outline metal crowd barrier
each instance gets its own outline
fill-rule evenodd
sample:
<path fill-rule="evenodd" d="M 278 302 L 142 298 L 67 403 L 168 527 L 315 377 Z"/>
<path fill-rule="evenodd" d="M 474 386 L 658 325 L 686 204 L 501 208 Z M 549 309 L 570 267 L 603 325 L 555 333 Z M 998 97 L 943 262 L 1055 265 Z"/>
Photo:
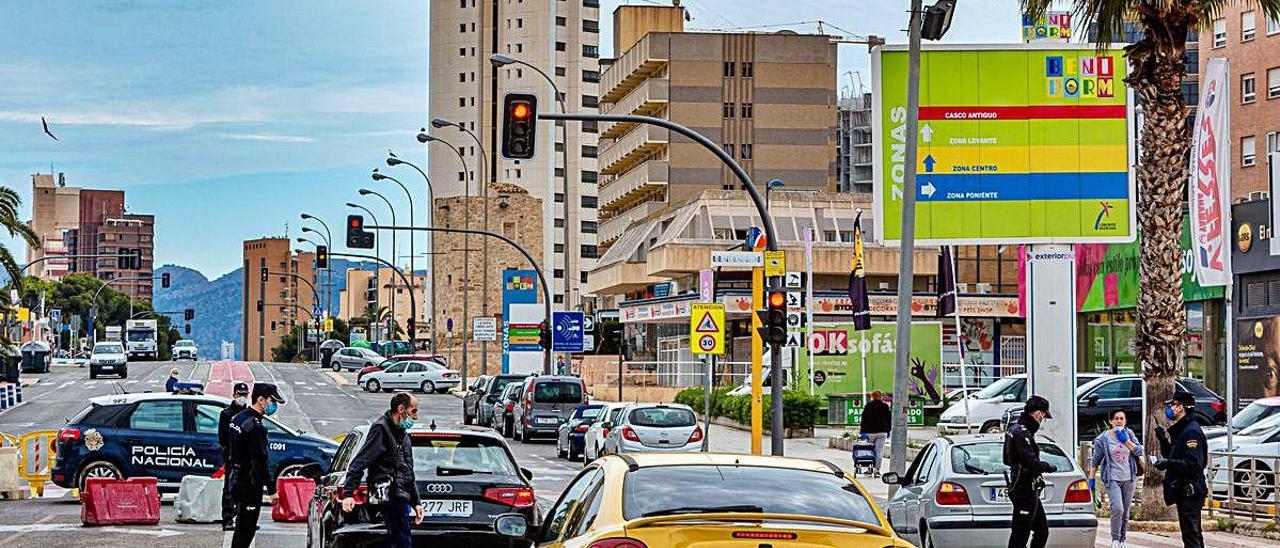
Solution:
<path fill-rule="evenodd" d="M 1228 452 L 1209 452 L 1210 464 L 1206 475 L 1211 495 L 1206 503 L 1211 518 L 1216 514 L 1226 514 L 1230 519 L 1247 518 L 1253 521 L 1269 521 L 1280 525 L 1280 468 L 1280 455 L 1251 455 Z"/>

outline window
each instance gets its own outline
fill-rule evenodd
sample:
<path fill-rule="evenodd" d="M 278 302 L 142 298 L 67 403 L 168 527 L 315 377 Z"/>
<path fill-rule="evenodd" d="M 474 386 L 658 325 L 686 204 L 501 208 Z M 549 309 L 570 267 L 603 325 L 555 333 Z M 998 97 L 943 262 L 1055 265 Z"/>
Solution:
<path fill-rule="evenodd" d="M 839 234 L 838 231 L 832 230 L 823 230 L 823 241 L 828 242 L 834 242 L 838 241 Z"/>
<path fill-rule="evenodd" d="M 593 134 L 598 133 L 598 123 L 595 121 L 585 121 L 580 124 L 582 133 L 588 133 Z"/>
<path fill-rule="evenodd" d="M 465 82 L 466 80 L 466 74 L 464 71 L 463 73 L 459 73 L 459 81 L 461 82 Z"/>
<path fill-rule="evenodd" d="M 726 154 L 731 157 L 734 157 L 735 153 L 735 148 L 733 144 L 723 144 L 723 148 Z"/>
<path fill-rule="evenodd" d="M 1246 11 L 1241 14 L 1241 41 L 1249 41 L 1254 39 L 1256 35 L 1256 19 L 1255 12 L 1251 10 L 1250 11 Z"/>
<path fill-rule="evenodd" d="M 558 51 L 566 51 L 566 43 L 564 42 L 556 42 L 555 46 L 555 50 Z"/>
<path fill-rule="evenodd" d="M 555 294 L 553 298 L 553 303 L 556 304 L 563 304 L 563 295 L 561 294 Z"/>
<path fill-rule="evenodd" d="M 583 28 L 584 32 L 593 33 L 599 33 L 599 25 L 598 21 L 592 20 L 583 20 Z"/>
<path fill-rule="evenodd" d="M 587 158 L 597 158 L 598 154 L 598 149 L 596 146 L 588 145 L 583 145 L 581 152 L 582 157 Z"/>
<path fill-rule="evenodd" d="M 743 103 L 742 108 L 742 118 L 753 118 L 753 103 Z"/>
<path fill-rule="evenodd" d="M 566 18 L 561 16 L 557 16 L 555 19 L 556 25 L 562 27 L 566 26 Z"/>
<path fill-rule="evenodd" d="M 553 247 L 553 252 L 556 253 L 563 253 L 564 251 L 564 245 L 562 244 L 555 244 Z"/>
<path fill-rule="evenodd" d="M 584 271 L 582 271 L 580 277 L 580 282 L 584 284 L 588 283 L 588 272 Z"/>
<path fill-rule="evenodd" d="M 733 77 L 735 73 L 735 63 L 731 61 L 725 61 L 723 65 L 723 77 Z"/>
<path fill-rule="evenodd" d="M 600 6 L 599 0 L 583 0 L 583 6 L 587 8 L 599 8 Z"/>
<path fill-rule="evenodd" d="M 1241 139 L 1241 165 L 1245 167 L 1254 166 L 1256 163 L 1255 136 L 1248 136 Z"/>
<path fill-rule="evenodd" d="M 387 367 L 383 372 L 390 373 L 404 373 L 406 370 L 408 362 L 400 362 Z"/>
<path fill-rule="evenodd" d="M 560 203 L 564 202 L 565 197 L 563 193 L 555 193 L 554 198 L 555 203 Z"/>
<path fill-rule="evenodd" d="M 585 171 L 585 170 L 581 172 L 581 182 L 583 183 L 596 184 L 598 181 L 598 172 L 594 171 Z"/>
<path fill-rule="evenodd" d="M 1256 78 L 1254 73 L 1250 73 L 1242 75 L 1242 97 L 1241 99 L 1242 103 L 1250 103 L 1256 101 Z"/>
<path fill-rule="evenodd" d="M 521 18 L 517 18 L 517 28 L 523 28 L 523 19 Z"/>
<path fill-rule="evenodd" d="M 219 421 L 222 407 L 216 405 L 206 404 L 196 404 L 195 409 L 195 424 L 196 432 L 200 434 L 217 434 Z"/>
<path fill-rule="evenodd" d="M 584 43 L 583 48 L 583 56 L 590 58 L 598 58 L 599 55 L 598 50 L 598 46 L 592 45 L 585 45 Z"/>
<path fill-rule="evenodd" d="M 1213 20 L 1213 48 L 1225 47 L 1226 43 L 1226 22 L 1225 18 L 1220 18 Z"/>
<path fill-rule="evenodd" d="M 1280 33 L 1280 19 L 1275 19 L 1268 17 L 1266 25 L 1266 32 L 1268 36 L 1275 34 Z"/>
<path fill-rule="evenodd" d="M 183 422 L 183 403 L 179 401 L 152 401 L 140 403 L 130 416 L 130 428 L 136 429 L 180 432 L 184 431 Z"/>
<path fill-rule="evenodd" d="M 583 244 L 585 245 L 581 245 L 581 257 L 586 258 L 594 259 L 599 257 L 598 252 L 597 246 L 595 245 Z"/>
<path fill-rule="evenodd" d="M 1090 394 L 1085 397 L 1086 401 L 1092 397 L 1097 395 L 1097 400 L 1104 401 L 1140 397 L 1141 393 L 1140 387 L 1135 379 L 1123 379 L 1102 384 Z"/>
<path fill-rule="evenodd" d="M 961 474 L 970 474 L 977 473 L 990 476 L 1001 476 L 1008 468 L 1003 462 L 1003 444 L 998 442 L 981 442 L 970 444 L 953 446 L 951 450 L 951 467 L 954 473 Z M 1069 471 L 1075 469 L 1071 461 L 1061 449 L 1051 443 L 1037 442 L 1040 447 L 1042 460 L 1053 464 L 1061 471 Z"/>
<path fill-rule="evenodd" d="M 1280 132 L 1269 132 L 1266 137 L 1267 140 L 1266 145 L 1266 152 L 1269 156 L 1274 153 L 1280 152 Z"/>
<path fill-rule="evenodd" d="M 466 48 L 459 48 L 459 55 L 465 57 L 466 55 Z"/>
<path fill-rule="evenodd" d="M 598 71 L 588 70 L 582 70 L 582 78 L 584 82 L 597 83 L 600 81 L 600 74 Z"/>
<path fill-rule="evenodd" d="M 466 179 L 465 172 L 461 171 L 460 171 L 458 172 L 457 173 L 458 181 L 465 181 Z"/>
<path fill-rule="evenodd" d="M 741 68 L 741 76 L 745 78 L 749 78 L 754 76 L 754 71 L 753 62 L 743 62 Z"/>
<path fill-rule="evenodd" d="M 699 464 L 695 465 L 643 467 L 629 473 L 623 486 L 622 501 L 623 519 L 630 520 L 646 515 L 659 514 L 680 508 L 717 507 L 726 503 L 760 507 L 764 513 L 820 516 L 876 524 L 881 523 L 872 503 L 850 481 L 832 473 L 776 467 L 765 469 L 749 466 L 716 466 Z M 787 496 L 775 496 L 776 485 L 788 485 Z M 922 454 L 935 452 L 931 444 Z"/>
<path fill-rule="evenodd" d="M 427 367 L 423 363 L 417 362 L 409 362 L 406 371 L 408 373 L 423 373 L 427 371 Z"/>
<path fill-rule="evenodd" d="M 581 221 L 581 232 L 588 234 L 594 234 L 598 232 L 598 223 L 595 221 L 585 221 Z"/>
<path fill-rule="evenodd" d="M 564 226 L 564 219 L 558 218 L 554 220 L 554 227 L 557 228 L 563 228 Z"/>
<path fill-rule="evenodd" d="M 1272 99 L 1280 97 L 1280 67 L 1268 69 L 1267 73 L 1268 99 Z"/>
<path fill-rule="evenodd" d="M 553 269 L 553 277 L 558 279 L 559 278 L 563 278 L 564 276 L 564 270 L 562 269 L 556 268 L 558 269 Z M 562 225 L 558 225 L 556 226 L 560 226 Z M 559 221 L 559 219 L 556 220 Z"/>
<path fill-rule="evenodd" d="M 579 475 L 567 489 L 556 504 L 548 513 L 540 541 L 545 542 L 553 542 L 561 539 L 566 531 L 566 526 L 573 514 L 581 508 L 585 496 L 595 489 L 588 489 L 599 482 L 603 474 L 598 468 L 590 468 Z"/>
<path fill-rule="evenodd" d="M 466 105 L 466 101 L 464 97 L 459 97 L 459 107 L 465 107 Z"/>
<path fill-rule="evenodd" d="M 583 195 L 581 198 L 581 208 L 593 209 L 597 208 L 598 198 L 595 196 Z"/>
<path fill-rule="evenodd" d="M 598 108 L 599 104 L 598 96 L 585 95 L 581 95 L 581 106 L 588 108 Z"/>
<path fill-rule="evenodd" d="M 750 144 L 741 144 L 741 159 L 752 159 L 753 155 L 753 146 Z"/>
<path fill-rule="evenodd" d="M 734 103 L 723 103 L 722 110 L 722 116 L 725 118 L 733 118 L 735 115 L 735 110 Z"/>
<path fill-rule="evenodd" d="M 461 23 L 460 26 L 460 31 L 461 33 L 465 33 L 466 31 L 466 25 L 465 23 Z"/>

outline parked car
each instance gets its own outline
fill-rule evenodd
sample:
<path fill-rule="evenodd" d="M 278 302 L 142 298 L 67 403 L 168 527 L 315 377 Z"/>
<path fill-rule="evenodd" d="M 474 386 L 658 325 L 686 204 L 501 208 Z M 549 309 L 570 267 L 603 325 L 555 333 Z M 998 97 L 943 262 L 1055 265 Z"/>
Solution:
<path fill-rule="evenodd" d="M 579 404 L 587 403 L 586 392 L 582 381 L 579 377 L 548 375 L 540 375 L 527 377 L 522 384 L 521 397 L 513 409 L 514 439 L 526 441 L 536 436 L 550 437 L 555 434 L 559 426 L 573 411 Z"/>
<path fill-rule="evenodd" d="M 126 378 L 128 373 L 127 358 L 123 344 L 116 342 L 96 342 L 90 358 L 89 374 L 91 379 L 96 379 L 99 375 L 109 373 L 119 375 L 120 378 Z"/>
<path fill-rule="evenodd" d="M 463 398 L 464 424 L 489 424 L 490 413 L 501 392 L 510 384 L 522 381 L 528 375 L 510 374 L 493 376 L 485 375 L 477 378 Z"/>
<path fill-rule="evenodd" d="M 1242 409 L 1238 410 L 1230 422 L 1230 428 L 1232 432 L 1238 432 L 1269 418 L 1280 414 L 1280 397 L 1273 396 L 1255 400 Z M 1208 440 L 1226 436 L 1228 425 L 1204 427 L 1204 432 Z"/>
<path fill-rule="evenodd" d="M 1024 373 L 1001 378 L 967 398 L 956 402 L 942 412 L 939 419 L 938 428 L 940 434 L 965 433 L 969 426 L 974 432 L 993 433 L 1002 431 L 1002 419 L 1009 407 L 1020 406 L 1029 397 L 1026 391 L 1027 377 Z M 1077 387 L 1104 375 L 1080 372 L 1077 376 Z M 966 417 L 966 400 L 968 408 Z"/>
<path fill-rule="evenodd" d="M 575 477 L 548 511 L 548 521 L 538 525 L 521 515 L 497 515 L 492 528 L 515 540 L 532 540 L 538 548 L 579 547 L 655 548 L 676 547 L 838 546 L 844 548 L 905 548 L 911 545 L 897 536 L 864 487 L 837 466 L 827 462 L 781 457 L 701 453 L 697 454 L 659 454 L 610 456 L 594 461 Z M 780 489 L 785 489 L 787 496 L 778 496 Z"/>
<path fill-rule="evenodd" d="M 1272 416 L 1233 435 L 1230 460 L 1224 453 L 1227 449 L 1225 436 L 1209 441 L 1211 463 L 1206 476 L 1214 499 L 1228 500 L 1230 491 L 1234 490 L 1234 498 L 1239 501 L 1248 502 L 1255 501 L 1266 504 L 1274 503 L 1279 470 L 1276 465 L 1280 462 L 1280 416 Z M 1228 469 L 1232 470 L 1233 481 L 1229 481 Z"/>
<path fill-rule="evenodd" d="M 685 404 L 630 404 L 619 416 L 618 421 L 603 425 L 610 430 L 603 445 L 605 454 L 696 451 L 700 449 L 704 434 L 693 411 Z"/>
<path fill-rule="evenodd" d="M 901 486 L 888 502 L 889 519 L 895 532 L 916 545 L 935 547 L 971 547 L 1002 546 L 1008 543 L 1012 506 L 1009 502 L 1004 474 L 1009 468 L 1003 464 L 1003 435 L 979 434 L 940 437 L 932 440 L 922 448 L 905 474 L 888 473 L 883 476 L 884 483 Z M 1045 437 L 1037 437 L 1042 459 L 1058 467 L 1058 472 L 1043 475 L 1046 486 L 1041 496 L 1050 531 L 1049 546 L 1058 547 L 1094 546 L 1098 521 L 1093 510 L 1092 495 L 1082 470 L 1064 450 Z"/>
<path fill-rule="evenodd" d="M 605 440 L 610 432 L 609 426 L 620 420 L 621 415 L 629 403 L 620 402 L 603 403 L 604 408 L 596 421 L 592 423 L 584 434 L 583 447 L 583 465 L 604 455 L 603 451 Z"/>
<path fill-rule="evenodd" d="M 424 393 L 444 393 L 461 382 L 458 372 L 448 369 L 436 362 L 429 360 L 406 360 L 395 363 L 383 370 L 367 374 L 358 381 L 360 387 L 369 392 L 388 391 L 398 389 L 420 390 Z"/>
<path fill-rule="evenodd" d="M 417 425 L 409 430 L 417 486 L 426 518 L 420 524 L 411 526 L 415 545 L 439 547 L 470 546 L 508 546 L 507 540 L 494 533 L 491 524 L 497 515 L 518 515 L 534 523 L 539 517 L 531 472 L 520 467 L 504 440 L 489 430 L 473 427 L 431 429 Z M 344 546 L 384 546 L 386 533 L 380 505 L 367 504 L 368 486 L 362 484 L 352 495 L 358 502 L 356 509 L 351 513 L 341 512 L 342 489 L 349 465 L 366 437 L 369 426 L 359 426 L 347 434 L 331 466 L 331 472 L 320 480 L 308 513 L 308 547 Z"/>
<path fill-rule="evenodd" d="M 198 346 L 193 340 L 187 339 L 180 339 L 174 343 L 172 350 L 173 360 L 189 359 L 194 361 L 198 359 Z"/>
<path fill-rule="evenodd" d="M 398 362 L 408 360 L 417 360 L 421 361 L 426 360 L 434 361 L 447 367 L 447 363 L 441 356 L 426 354 L 401 354 L 392 356 L 380 362 L 369 365 L 359 370 L 357 374 L 357 384 L 365 374 L 383 370 L 392 365 Z"/>
<path fill-rule="evenodd" d="M 581 404 L 573 413 L 557 430 L 557 457 L 575 461 L 582 457 L 585 433 L 606 408 L 603 404 Z"/>
<path fill-rule="evenodd" d="M 505 437 L 514 438 L 514 409 L 520 400 L 523 383 L 511 383 L 505 388 L 496 401 L 492 404 L 490 414 L 490 423 L 491 427 Z"/>
<path fill-rule="evenodd" d="M 330 365 L 334 371 L 340 371 L 344 369 L 359 371 L 364 368 L 370 366 L 380 364 L 386 360 L 381 355 L 369 349 L 349 346 L 339 350 L 332 356 Z"/>
<path fill-rule="evenodd" d="M 1112 410 L 1125 409 L 1129 428 L 1142 437 L 1144 420 L 1142 412 L 1142 379 L 1137 375 L 1114 375 L 1091 380 L 1078 388 L 1077 411 L 1078 441 L 1090 441 L 1109 427 L 1109 416 Z M 1191 392 L 1196 398 L 1195 413 L 1202 425 L 1214 424 L 1215 420 L 1225 421 L 1225 401 L 1209 390 L 1198 380 L 1182 378 L 1176 381 L 1177 390 Z M 1022 412 L 1023 404 L 1009 407 L 1003 421 L 1006 430 Z"/>

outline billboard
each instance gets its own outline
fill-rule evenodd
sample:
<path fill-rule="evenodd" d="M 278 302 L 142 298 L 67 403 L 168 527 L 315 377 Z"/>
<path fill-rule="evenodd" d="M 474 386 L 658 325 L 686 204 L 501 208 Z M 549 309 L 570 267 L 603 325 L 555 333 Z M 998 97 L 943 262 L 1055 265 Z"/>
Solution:
<path fill-rule="evenodd" d="M 1239 409 L 1257 399 L 1274 396 L 1280 396 L 1280 317 L 1272 316 L 1253 319 L 1241 319 L 1236 321 L 1236 395 L 1237 403 L 1234 409 Z"/>
<path fill-rule="evenodd" d="M 808 345 L 799 348 L 799 363 L 806 378 L 822 379 L 821 383 L 815 382 L 815 393 L 820 395 L 861 393 L 876 390 L 892 393 L 896 340 L 896 325 L 889 322 L 873 322 L 870 330 L 856 331 L 850 323 L 816 324 Z M 911 328 L 911 348 L 909 361 L 911 365 L 910 397 L 923 399 L 926 405 L 940 404 L 943 389 L 941 361 L 941 324 L 937 322 L 913 322 Z M 866 356 L 866 387 L 862 385 L 862 355 Z M 813 352 L 813 365 L 811 370 L 808 356 Z"/>
<path fill-rule="evenodd" d="M 541 348 L 538 344 L 539 322 L 543 321 L 545 313 L 541 307 L 534 306 L 538 301 L 537 273 L 533 270 L 504 269 L 502 275 L 502 364 L 504 373 L 512 372 L 513 356 L 524 365 L 531 360 L 530 353 L 541 360 Z"/>
<path fill-rule="evenodd" d="M 1026 13 L 1022 14 L 1022 33 L 1023 41 L 1028 43 L 1043 41 L 1068 42 L 1072 36 L 1072 14 L 1068 12 L 1045 12 L 1037 19 Z"/>
<path fill-rule="evenodd" d="M 1120 244 L 1084 244 L 1076 246 L 1076 287 L 1077 311 L 1082 312 L 1094 312 L 1121 309 L 1136 308 L 1139 289 L 1139 242 Z M 1195 254 L 1192 249 L 1191 221 L 1184 215 L 1181 243 L 1182 292 L 1184 301 L 1189 302 L 1224 298 L 1223 287 L 1205 287 L 1199 284 L 1194 273 Z"/>
<path fill-rule="evenodd" d="M 1124 79 L 1128 69 L 1121 49 L 1098 50 L 1093 45 L 1033 44 L 1027 45 L 931 46 L 921 54 L 919 129 L 917 136 L 906 136 L 907 48 L 889 45 L 873 50 L 874 201 L 877 239 L 892 246 L 899 240 L 904 191 L 916 192 L 916 242 L 921 245 L 1063 243 L 1115 243 L 1133 241 L 1136 223 L 1135 190 L 1131 167 L 1132 111 Z M 905 189 L 905 148 L 908 137 L 919 140 L 916 188 Z"/>

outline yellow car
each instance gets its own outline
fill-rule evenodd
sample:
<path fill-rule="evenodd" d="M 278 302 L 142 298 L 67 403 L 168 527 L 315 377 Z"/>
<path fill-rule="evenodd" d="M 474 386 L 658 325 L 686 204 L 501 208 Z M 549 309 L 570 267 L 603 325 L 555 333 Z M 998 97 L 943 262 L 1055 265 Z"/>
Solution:
<path fill-rule="evenodd" d="M 867 548 L 911 547 L 897 536 L 863 487 L 839 468 L 827 462 L 791 458 L 707 453 L 612 454 L 592 462 L 574 479 L 536 527 L 519 514 L 504 514 L 495 520 L 494 529 L 507 538 L 531 541 L 536 548 L 643 548 L 822 547 Z"/>

